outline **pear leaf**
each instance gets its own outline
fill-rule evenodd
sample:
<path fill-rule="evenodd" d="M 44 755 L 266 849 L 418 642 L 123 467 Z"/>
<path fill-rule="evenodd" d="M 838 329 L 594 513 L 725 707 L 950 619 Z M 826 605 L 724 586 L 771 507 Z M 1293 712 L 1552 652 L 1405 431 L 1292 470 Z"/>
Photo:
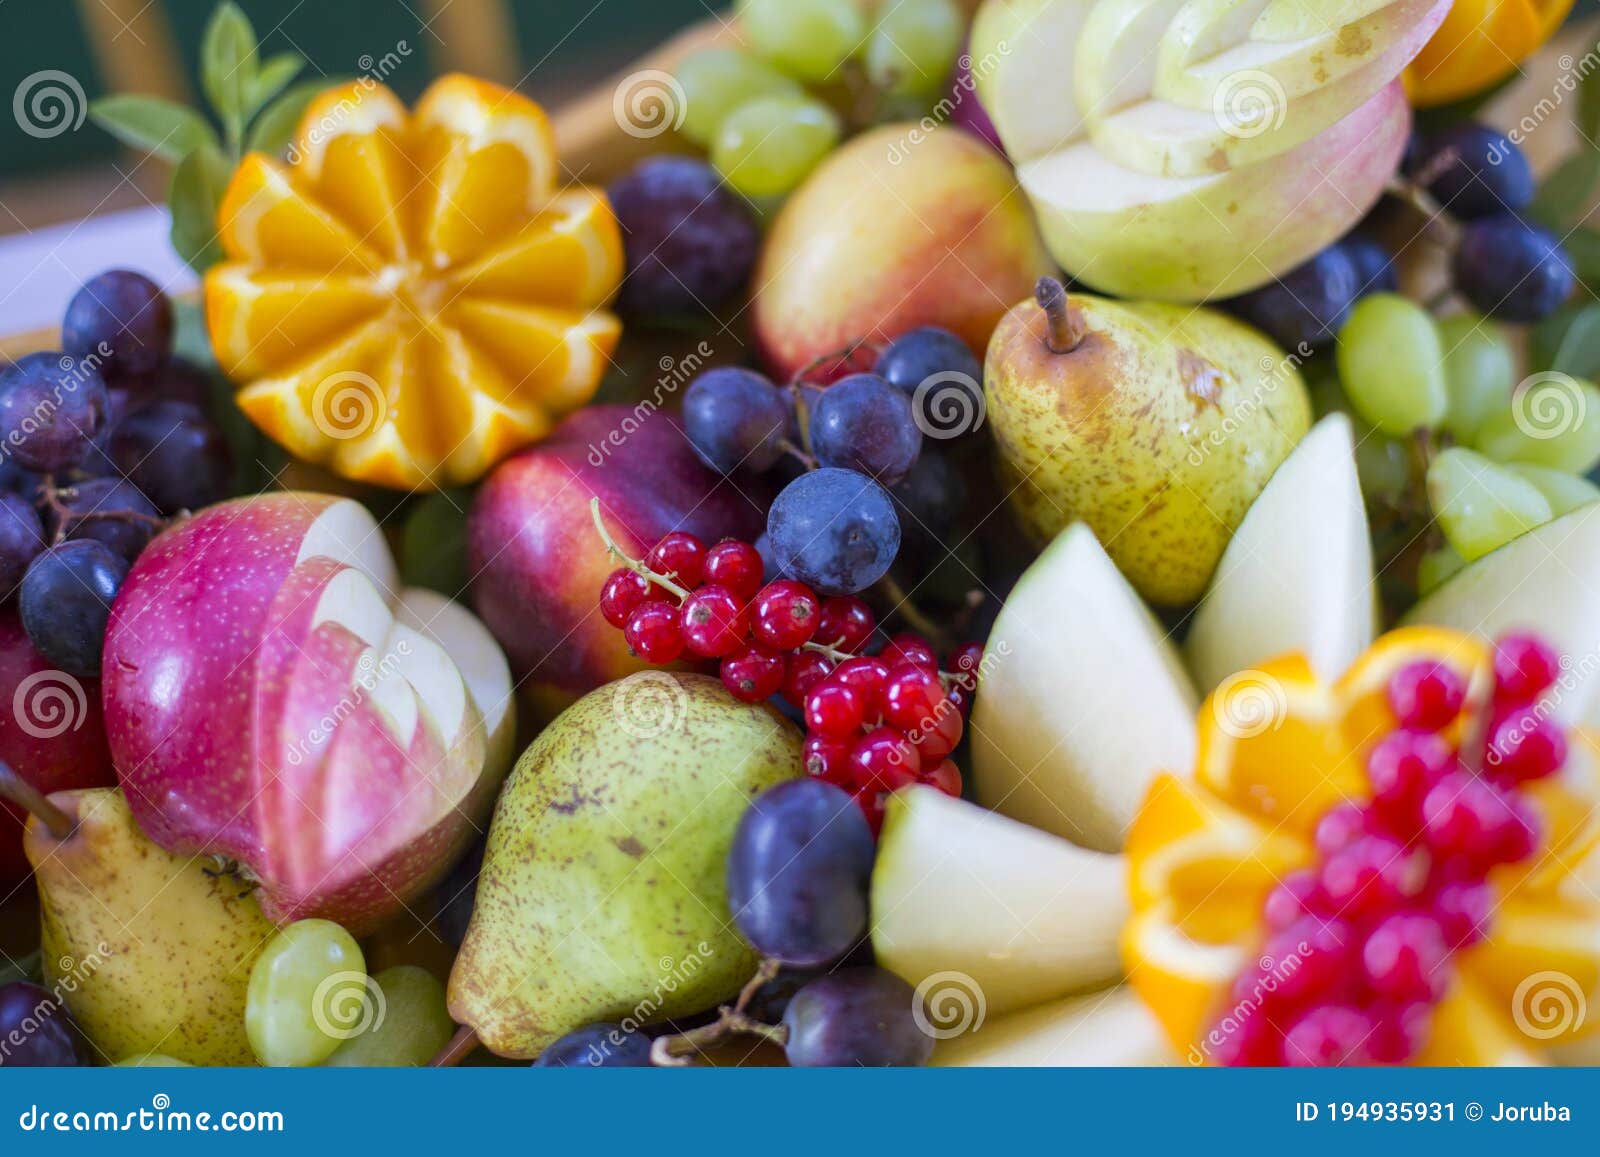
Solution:
<path fill-rule="evenodd" d="M 247 17 L 233 0 L 224 0 L 214 11 L 203 33 L 200 58 L 201 81 L 207 97 L 225 128 L 230 147 L 235 146 L 242 136 L 250 96 L 257 84 L 258 46 L 254 30 Z"/>
<path fill-rule="evenodd" d="M 194 150 L 180 162 L 174 171 L 168 195 L 168 206 L 172 217 L 171 242 L 176 252 L 197 272 L 203 272 L 223 257 L 217 238 L 217 213 L 232 170 L 220 151 L 210 144 Z"/>
<path fill-rule="evenodd" d="M 211 127 L 199 113 L 187 107 L 158 98 L 120 93 L 97 100 L 90 105 L 90 117 L 101 127 L 122 143 L 175 163 L 203 145 L 217 146 L 216 137 Z"/>
<path fill-rule="evenodd" d="M 332 82 L 329 77 L 295 85 L 276 99 L 261 112 L 252 125 L 247 143 L 247 149 L 274 155 L 280 155 L 293 138 L 305 110 L 316 96 L 327 89 Z"/>

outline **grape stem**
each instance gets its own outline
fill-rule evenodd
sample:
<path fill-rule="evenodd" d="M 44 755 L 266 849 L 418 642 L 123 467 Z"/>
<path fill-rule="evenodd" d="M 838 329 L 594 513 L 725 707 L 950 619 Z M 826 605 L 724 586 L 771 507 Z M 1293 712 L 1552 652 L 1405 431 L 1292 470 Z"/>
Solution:
<path fill-rule="evenodd" d="M 919 608 L 891 574 L 886 573 L 879 581 L 879 586 L 886 598 L 894 604 L 893 611 L 906 620 L 912 627 L 938 646 L 939 650 L 947 650 L 950 641 L 943 628 L 938 625 Z"/>
<path fill-rule="evenodd" d="M 781 1047 L 787 1043 L 788 1029 L 783 1025 L 769 1025 L 746 1015 L 748 1006 L 760 989 L 776 977 L 781 966 L 777 960 L 765 958 L 742 988 L 733 1006 L 721 1006 L 716 1021 L 679 1034 L 663 1036 L 652 1042 L 650 1057 L 652 1064 L 659 1067 L 682 1067 L 690 1064 L 692 1054 L 737 1035 L 757 1036 Z"/>
<path fill-rule="evenodd" d="M 607 530 L 602 520 L 599 497 L 591 496 L 590 507 L 593 522 L 609 554 L 627 568 L 639 574 L 648 581 L 663 588 L 681 600 L 689 598 L 690 592 L 667 577 L 651 570 L 646 564 L 627 555 L 614 540 Z"/>
<path fill-rule="evenodd" d="M 149 526 L 158 531 L 165 528 L 168 524 L 166 519 L 133 511 L 72 511 L 60 501 L 61 494 L 72 496 L 77 493 L 77 486 L 58 487 L 53 476 L 47 475 L 43 478 L 41 490 L 43 503 L 51 514 L 55 515 L 56 529 L 51 545 L 56 545 L 65 540 L 71 528 L 79 523 L 94 520 L 127 522 Z"/>
<path fill-rule="evenodd" d="M 480 1047 L 481 1042 L 475 1030 L 469 1026 L 460 1026 L 447 1044 L 428 1063 L 427 1067 L 455 1067 Z"/>
<path fill-rule="evenodd" d="M 1386 193 L 1407 204 L 1425 219 L 1423 231 L 1424 237 L 1431 231 L 1437 235 L 1432 239 L 1445 248 L 1453 248 L 1459 239 L 1460 227 L 1441 204 L 1423 187 L 1427 182 L 1408 180 L 1396 175 L 1386 186 Z"/>
<path fill-rule="evenodd" d="M 77 827 L 77 820 L 51 801 L 47 796 L 25 780 L 6 762 L 0 760 L 0 797 L 21 808 L 39 821 L 56 841 L 64 841 L 73 835 Z"/>
<path fill-rule="evenodd" d="M 818 463 L 815 457 L 809 454 L 798 445 L 788 439 L 784 439 L 779 444 L 781 449 L 799 461 L 809 470 L 818 470 Z"/>
<path fill-rule="evenodd" d="M 788 383 L 788 387 L 793 391 L 806 382 L 807 378 L 823 366 L 851 361 L 863 350 L 869 350 L 875 353 L 880 352 L 881 346 L 865 337 L 860 337 L 834 350 L 815 356 L 794 373 Z"/>

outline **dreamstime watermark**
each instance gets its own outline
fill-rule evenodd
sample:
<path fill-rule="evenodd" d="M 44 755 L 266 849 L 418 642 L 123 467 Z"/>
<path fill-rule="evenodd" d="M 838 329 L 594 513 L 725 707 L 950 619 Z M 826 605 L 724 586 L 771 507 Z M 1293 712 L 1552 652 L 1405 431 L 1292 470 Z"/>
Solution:
<path fill-rule="evenodd" d="M 406 39 L 400 39 L 393 48 L 379 57 L 363 53 L 357 60 L 359 75 L 352 83 L 352 89 L 330 108 L 323 109 L 317 120 L 306 125 L 286 149 L 286 159 L 292 164 L 300 164 L 304 158 L 303 149 L 316 149 L 341 133 L 364 102 L 367 95 L 374 91 L 413 54 L 414 49 Z"/>
<path fill-rule="evenodd" d="M 1001 39 L 993 50 L 976 59 L 966 53 L 960 58 L 958 78 L 948 95 L 942 97 L 931 109 L 890 146 L 886 160 L 896 167 L 909 157 L 909 151 L 922 143 L 938 128 L 951 120 L 959 108 L 969 100 L 976 100 L 976 86 L 979 80 L 987 78 L 1012 51 L 1008 41 Z"/>
<path fill-rule="evenodd" d="M 324 436 L 341 441 L 353 440 L 368 435 L 380 427 L 387 418 L 388 404 L 386 394 L 375 378 L 360 371 L 348 370 L 337 372 L 322 380 L 314 390 L 311 402 L 311 415 L 314 425 Z"/>
<path fill-rule="evenodd" d="M 661 957 L 658 962 L 660 975 L 649 993 L 612 1027 L 601 1040 L 590 1044 L 583 1063 L 596 1067 L 603 1067 L 616 1050 L 628 1048 L 630 1038 L 643 1027 L 663 1020 L 662 1011 L 670 997 L 702 971 L 704 967 L 716 954 L 715 948 L 702 939 L 681 959 L 668 956 Z"/>
<path fill-rule="evenodd" d="M 1223 411 L 1221 421 L 1207 432 L 1197 444 L 1192 445 L 1186 457 L 1187 464 L 1194 467 L 1202 465 L 1212 452 L 1224 446 L 1287 381 L 1298 380 L 1298 370 L 1313 353 L 1310 345 L 1302 341 L 1294 351 L 1278 358 L 1263 353 L 1258 362 L 1259 376 L 1251 394 Z"/>
<path fill-rule="evenodd" d="M 284 1113 L 279 1111 L 226 1110 L 219 1113 L 172 1110 L 170 1095 L 156 1092 L 149 1107 L 126 1111 L 59 1110 L 32 1104 L 18 1116 L 18 1126 L 23 1132 L 98 1133 L 154 1132 L 161 1133 L 217 1132 L 262 1132 L 281 1133 L 285 1131 Z"/>
<path fill-rule="evenodd" d="M 393 650 L 376 659 L 371 651 L 364 653 L 358 661 L 351 694 L 344 696 L 309 729 L 304 736 L 290 747 L 286 759 L 291 766 L 299 766 L 314 748 L 327 741 L 344 721 L 353 714 L 381 682 L 398 674 L 400 670 L 400 661 L 412 653 L 410 641 L 403 639 L 396 640 Z"/>
<path fill-rule="evenodd" d="M 1212 712 L 1221 731 L 1236 740 L 1250 739 L 1281 727 L 1288 714 L 1287 695 L 1281 683 L 1271 675 L 1257 669 L 1247 669 L 1231 675 L 1218 686 L 1212 697 Z"/>
<path fill-rule="evenodd" d="M 313 1022 L 319 1031 L 330 1038 L 346 1041 L 381 1028 L 387 1014 L 386 998 L 380 985 L 363 970 L 341 970 L 324 978 L 313 992 L 311 1013 Z"/>
<path fill-rule="evenodd" d="M 88 101 L 82 85 L 71 74 L 55 69 L 47 69 L 34 72 L 22 80 L 14 91 L 12 104 L 15 121 L 25 134 L 36 139 L 51 139 L 82 127 L 88 111 Z"/>
<path fill-rule="evenodd" d="M 82 357 L 75 357 L 66 353 L 38 354 L 24 361 L 31 367 L 38 368 L 41 362 L 54 358 L 49 392 L 35 402 L 30 410 L 14 423 L 0 448 L 0 460 L 12 457 L 18 449 L 42 431 L 48 432 L 54 427 L 66 404 L 92 381 L 100 382 L 102 368 L 112 353 L 109 343 L 101 340 L 92 352 Z M 76 419 L 68 415 L 65 420 L 76 428 Z M 101 415 L 101 422 L 109 422 L 109 413 Z"/>
<path fill-rule="evenodd" d="M 25 734 L 40 740 L 52 740 L 79 729 L 87 718 L 89 709 L 87 693 L 81 682 L 71 674 L 55 670 L 44 670 L 31 674 L 18 683 L 13 695 L 12 707 L 14 720 Z"/>
<path fill-rule="evenodd" d="M 986 416 L 985 399 L 982 383 L 959 371 L 946 370 L 930 375 L 917 385 L 911 399 L 914 422 L 924 436 L 937 440 L 949 440 L 977 430 L 983 425 Z"/>
<path fill-rule="evenodd" d="M 1506 128 L 1505 135 L 1512 145 L 1519 148 L 1564 106 L 1568 98 L 1577 95 L 1584 80 L 1600 66 L 1600 45 L 1576 59 L 1570 54 L 1563 54 L 1557 59 L 1558 73 L 1549 93 L 1540 99 L 1513 124 Z M 1511 152 L 1496 140 L 1487 153 L 1488 164 L 1496 167 L 1512 156 Z"/>
<path fill-rule="evenodd" d="M 620 729 L 635 738 L 647 740 L 661 737 L 682 727 L 686 719 L 689 705 L 688 693 L 681 681 L 669 672 L 647 669 L 613 684 L 613 716 Z"/>
<path fill-rule="evenodd" d="M 676 358 L 664 354 L 657 363 L 660 372 L 650 397 L 638 401 L 628 414 L 600 440 L 589 444 L 587 458 L 591 466 L 600 467 L 615 451 L 620 450 L 638 429 L 658 411 L 670 397 L 696 376 L 715 350 L 703 338 L 688 354 Z"/>
<path fill-rule="evenodd" d="M 687 97 L 682 85 L 668 72 L 658 69 L 645 69 L 634 72 L 623 79 L 613 93 L 613 113 L 616 123 L 627 135 L 640 139 L 650 139 L 680 128 L 687 114 Z"/>
<path fill-rule="evenodd" d="M 1542 441 L 1561 437 L 1582 427 L 1587 418 L 1588 398 L 1583 386 L 1571 376 L 1558 371 L 1545 371 L 1530 376 L 1517 384 L 1512 393 L 1511 406 L 1513 420 L 1518 430 L 1529 438 Z"/>
<path fill-rule="evenodd" d="M 1523 979 L 1514 991 L 1511 1004 L 1512 1017 L 1517 1027 L 1524 1035 L 1536 1040 L 1550 1040 L 1576 1032 L 1586 1022 L 1587 1010 L 1586 995 L 1581 984 L 1573 977 L 1563 972 L 1548 970 L 1534 973 Z"/>
<path fill-rule="evenodd" d="M 1247 1022 L 1259 1012 L 1265 1001 L 1302 968 L 1314 950 L 1309 942 L 1301 939 L 1292 950 L 1281 958 L 1262 956 L 1257 962 L 1254 982 L 1249 992 L 1242 995 L 1233 1006 L 1213 1023 L 1205 1036 L 1188 1050 L 1187 1060 L 1193 1067 L 1202 1065 L 1244 1029 Z"/>
<path fill-rule="evenodd" d="M 1286 120 L 1288 99 L 1282 84 L 1271 74 L 1257 70 L 1242 70 L 1225 76 L 1213 92 L 1212 111 L 1216 123 L 1229 136 L 1238 140 L 1249 140 L 1281 128 Z"/>
<path fill-rule="evenodd" d="M 981 986 L 971 975 L 959 971 L 947 970 L 933 973 L 922 980 L 915 989 L 912 1007 L 913 1019 L 919 1030 L 934 1040 L 948 1040 L 982 1028 L 986 1018 L 987 1001 Z"/>
<path fill-rule="evenodd" d="M 65 955 L 55 961 L 55 980 L 51 987 L 21 1019 L 17 1020 L 0 1040 L 0 1065 L 9 1059 L 14 1051 L 25 1047 L 30 1036 L 44 1028 L 56 1015 L 67 1016 L 67 996 L 73 994 L 96 973 L 103 962 L 111 957 L 112 951 L 106 943 L 100 941 L 88 956 L 80 958 Z"/>

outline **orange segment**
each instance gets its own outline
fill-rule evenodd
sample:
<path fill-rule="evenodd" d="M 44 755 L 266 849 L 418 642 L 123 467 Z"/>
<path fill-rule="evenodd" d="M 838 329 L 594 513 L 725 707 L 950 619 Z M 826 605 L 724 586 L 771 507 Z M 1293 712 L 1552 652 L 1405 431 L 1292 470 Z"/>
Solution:
<path fill-rule="evenodd" d="M 1538 1062 L 1509 1023 L 1503 1007 L 1469 978 L 1458 975 L 1443 999 L 1435 1006 L 1428 1041 L 1413 1062 L 1420 1066 L 1525 1066 Z"/>
<path fill-rule="evenodd" d="M 1248 963 L 1249 953 L 1239 945 L 1202 944 L 1182 935 L 1165 909 L 1159 907 L 1130 920 L 1122 937 L 1122 952 L 1130 984 L 1160 1022 L 1171 1040 L 1185 1047 L 1201 1038 L 1214 1011 L 1222 1004 L 1231 984 Z"/>
<path fill-rule="evenodd" d="M 582 405 L 593 391 L 587 385 L 602 375 L 621 335 L 620 324 L 609 314 L 588 314 L 503 303 L 463 299 L 452 305 L 446 317 L 502 369 L 510 385 L 495 395 L 536 393 L 553 412 L 563 413 Z"/>
<path fill-rule="evenodd" d="M 1500 1009 L 1508 1011 L 1516 1028 L 1532 1042 L 1556 1043 L 1586 1035 L 1600 1025 L 1600 1005 L 1592 1018 L 1587 1008 L 1600 998 L 1600 933 L 1591 908 L 1510 896 L 1496 910 L 1491 937 L 1461 956 L 1461 967 L 1481 983 Z"/>
<path fill-rule="evenodd" d="M 1448 103 L 1484 90 L 1512 72 L 1516 64 L 1535 51 L 1561 21 L 1552 19 L 1556 3 L 1541 14 L 1530 0 L 1457 0 L 1431 39 L 1404 73 L 1406 93 L 1416 105 L 1430 106 Z M 1571 0 L 1562 0 L 1569 9 Z"/>
<path fill-rule="evenodd" d="M 407 199 L 416 180 L 403 146 L 408 116 L 404 105 L 387 87 L 358 81 L 328 90 L 317 97 L 303 115 L 295 143 L 301 170 L 313 195 L 367 243 L 380 250 L 387 259 L 404 261 L 410 257 L 405 217 L 418 211 Z"/>
<path fill-rule="evenodd" d="M 563 191 L 517 235 L 451 275 L 451 284 L 463 293 L 531 304 L 568 303 L 583 307 L 601 306 L 610 296 L 624 273 L 621 232 L 605 196 L 597 190 L 577 188 Z"/>
<path fill-rule="evenodd" d="M 333 341 L 350 328 L 371 320 L 389 307 L 388 297 L 372 279 L 287 273 L 252 276 L 247 266 L 231 264 L 218 267 L 206 281 L 207 324 L 218 363 L 233 378 L 251 378 L 273 372 L 292 362 L 301 361 Z"/>
<path fill-rule="evenodd" d="M 1334 690 L 1343 707 L 1341 722 L 1344 742 L 1353 750 L 1362 752 L 1397 725 L 1387 701 L 1387 685 L 1398 671 L 1415 662 L 1434 662 L 1453 669 L 1469 689 L 1463 714 L 1472 715 L 1487 700 L 1492 680 L 1489 652 L 1481 642 L 1449 630 L 1431 627 L 1404 627 L 1385 634 L 1357 660 L 1339 681 Z M 1445 736 L 1453 742 L 1459 738 L 1458 728 L 1445 731 Z"/>
<path fill-rule="evenodd" d="M 333 273 L 375 273 L 383 263 L 378 253 L 296 183 L 287 168 L 259 154 L 249 154 L 240 165 L 223 198 L 218 214 L 220 242 L 230 259 L 286 269 Z"/>

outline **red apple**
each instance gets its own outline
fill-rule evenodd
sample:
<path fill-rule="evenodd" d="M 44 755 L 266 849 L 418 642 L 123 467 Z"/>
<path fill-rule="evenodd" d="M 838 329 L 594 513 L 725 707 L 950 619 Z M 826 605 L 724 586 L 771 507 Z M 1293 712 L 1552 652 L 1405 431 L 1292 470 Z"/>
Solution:
<path fill-rule="evenodd" d="M 348 499 L 291 491 L 214 506 L 160 535 L 136 561 L 112 610 L 101 675 L 107 733 L 120 777 L 138 822 L 149 837 L 170 852 L 227 856 L 260 883 L 262 908 L 276 922 L 323 915 L 360 934 L 436 881 L 479 828 L 510 761 L 512 717 L 509 668 L 484 627 L 466 609 L 427 592 L 401 592 L 384 537 L 366 508 Z"/>
<path fill-rule="evenodd" d="M 105 736 L 98 680 L 80 679 L 56 670 L 37 652 L 23 630 L 14 605 L 0 609 L 0 705 L 0 757 L 28 782 L 44 793 L 114 785 L 116 778 Z M 12 805 L 0 803 L 0 900 L 30 875 L 31 870 L 22 850 L 23 813 Z"/>
<path fill-rule="evenodd" d="M 751 541 L 763 531 L 770 494 L 764 483 L 725 480 L 699 462 L 675 415 L 615 405 L 590 407 L 570 417 L 543 442 L 501 464 L 480 488 L 468 519 L 468 559 L 473 605 L 505 650 L 535 712 L 547 719 L 587 691 L 640 669 L 644 664 L 630 655 L 622 634 L 601 617 L 596 606 L 605 577 L 617 564 L 609 558 L 593 525 L 590 498 L 599 497 L 610 533 L 633 557 L 641 557 L 667 532 L 682 528 L 711 543 L 729 536 Z"/>

